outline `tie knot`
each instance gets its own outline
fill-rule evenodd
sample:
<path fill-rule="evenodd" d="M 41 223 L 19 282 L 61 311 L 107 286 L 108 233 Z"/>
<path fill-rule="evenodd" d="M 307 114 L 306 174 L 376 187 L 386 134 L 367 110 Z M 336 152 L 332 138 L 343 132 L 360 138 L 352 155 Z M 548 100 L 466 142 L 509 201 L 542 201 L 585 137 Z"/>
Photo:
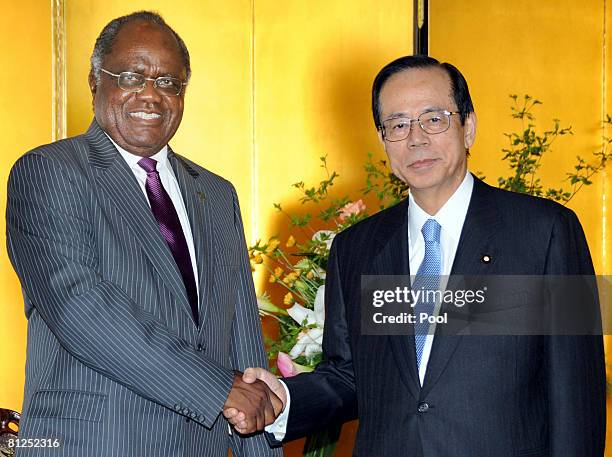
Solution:
<path fill-rule="evenodd" d="M 157 162 L 149 157 L 145 157 L 138 161 L 138 165 L 146 171 L 147 173 L 156 172 L 156 168 Z"/>
<path fill-rule="evenodd" d="M 440 239 L 440 233 L 441 227 L 439 223 L 434 219 L 428 219 L 423 225 L 421 231 L 423 235 L 425 242 L 428 243 L 432 242 L 439 243 Z"/>

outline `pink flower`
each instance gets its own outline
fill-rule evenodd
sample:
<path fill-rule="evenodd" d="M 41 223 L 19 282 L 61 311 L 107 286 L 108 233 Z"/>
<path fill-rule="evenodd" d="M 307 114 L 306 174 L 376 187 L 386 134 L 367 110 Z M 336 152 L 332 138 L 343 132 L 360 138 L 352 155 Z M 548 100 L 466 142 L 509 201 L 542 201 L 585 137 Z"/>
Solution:
<path fill-rule="evenodd" d="M 277 366 L 279 370 L 284 377 L 291 377 L 304 372 L 309 372 L 314 370 L 312 368 L 297 364 L 293 361 L 289 355 L 283 352 L 279 352 L 277 356 Z"/>
<path fill-rule="evenodd" d="M 339 218 L 342 222 L 352 215 L 358 214 L 367 208 L 361 199 L 355 202 L 350 202 L 345 205 L 339 209 L 340 215 L 339 213 Z"/>

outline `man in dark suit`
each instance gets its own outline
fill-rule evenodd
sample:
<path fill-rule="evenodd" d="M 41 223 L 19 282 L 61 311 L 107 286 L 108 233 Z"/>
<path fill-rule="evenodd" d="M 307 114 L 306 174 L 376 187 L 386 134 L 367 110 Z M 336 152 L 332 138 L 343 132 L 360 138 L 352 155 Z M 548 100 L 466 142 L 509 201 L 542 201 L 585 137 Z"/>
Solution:
<path fill-rule="evenodd" d="M 28 341 L 25 395 L 19 440 L 39 445 L 18 447 L 16 455 L 60 455 L 65 457 L 152 456 L 168 455 L 226 457 L 230 446 L 234 456 L 270 456 L 283 454 L 270 448 L 263 435 L 245 438 L 231 432 L 220 411 L 230 406 L 243 408 L 260 429 L 271 421 L 282 404 L 263 382 L 255 386 L 244 383 L 240 371 L 251 365 L 267 366 L 238 201 L 232 184 L 173 152 L 168 146 L 182 119 L 185 88 L 190 76 L 189 54 L 181 38 L 155 13 L 141 12 L 115 19 L 104 28 L 95 44 L 89 81 L 96 116 L 86 134 L 37 148 L 21 157 L 11 171 L 8 190 L 7 227 L 9 255 L 22 284 L 28 320 Z"/>
<path fill-rule="evenodd" d="M 410 198 L 353 226 L 334 238 L 326 280 L 326 317 L 322 363 L 312 372 L 284 380 L 289 396 L 275 377 L 261 369 L 246 370 L 245 380 L 264 379 L 287 405 L 272 430 L 277 438 L 289 440 L 312 433 L 318 428 L 357 416 L 360 424 L 353 455 L 374 457 L 492 457 L 541 456 L 594 457 L 603 455 L 605 432 L 605 376 L 602 336 L 554 335 L 543 336 L 508 334 L 495 336 L 446 334 L 441 324 L 432 335 L 415 328 L 411 335 L 374 335 L 364 332 L 360 291 L 363 275 L 415 275 L 413 282 L 445 275 L 528 275 L 532 277 L 555 275 L 594 275 L 594 271 L 583 231 L 573 211 L 553 202 L 490 187 L 467 172 L 467 156 L 476 134 L 476 119 L 465 79 L 455 67 L 425 56 L 409 56 L 390 63 L 376 77 L 373 88 L 374 120 L 394 173 L 410 186 Z M 241 431 L 253 427 L 236 409 L 224 412 Z M 576 315 L 592 311 L 587 303 L 574 303 Z M 426 315 L 438 313 L 434 303 Z M 416 302 L 416 309 L 428 304 Z"/>

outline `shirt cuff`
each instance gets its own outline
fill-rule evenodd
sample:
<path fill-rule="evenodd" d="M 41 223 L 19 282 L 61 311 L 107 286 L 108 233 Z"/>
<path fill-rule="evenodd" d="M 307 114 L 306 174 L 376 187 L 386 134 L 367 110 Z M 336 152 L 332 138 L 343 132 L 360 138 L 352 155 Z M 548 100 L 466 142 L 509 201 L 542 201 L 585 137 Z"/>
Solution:
<path fill-rule="evenodd" d="M 286 396 L 286 403 L 283 412 L 276 418 L 275 422 L 265 427 L 265 431 L 274 435 L 274 437 L 277 441 L 281 442 L 284 438 L 286 434 L 290 405 L 291 400 L 289 391 L 286 385 L 283 381 L 279 379 L 279 381 L 285 390 Z"/>

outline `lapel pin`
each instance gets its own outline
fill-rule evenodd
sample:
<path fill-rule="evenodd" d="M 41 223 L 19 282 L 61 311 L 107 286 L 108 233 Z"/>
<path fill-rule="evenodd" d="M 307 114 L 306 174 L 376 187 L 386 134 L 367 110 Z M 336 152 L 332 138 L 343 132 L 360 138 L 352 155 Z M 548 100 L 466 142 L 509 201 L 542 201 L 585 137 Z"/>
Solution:
<path fill-rule="evenodd" d="M 491 256 L 489 255 L 483 255 L 481 259 L 482 262 L 486 264 L 490 263 L 491 261 Z"/>
<path fill-rule="evenodd" d="M 196 193 L 201 202 L 204 203 L 205 201 L 205 196 L 204 192 L 198 191 Z"/>

